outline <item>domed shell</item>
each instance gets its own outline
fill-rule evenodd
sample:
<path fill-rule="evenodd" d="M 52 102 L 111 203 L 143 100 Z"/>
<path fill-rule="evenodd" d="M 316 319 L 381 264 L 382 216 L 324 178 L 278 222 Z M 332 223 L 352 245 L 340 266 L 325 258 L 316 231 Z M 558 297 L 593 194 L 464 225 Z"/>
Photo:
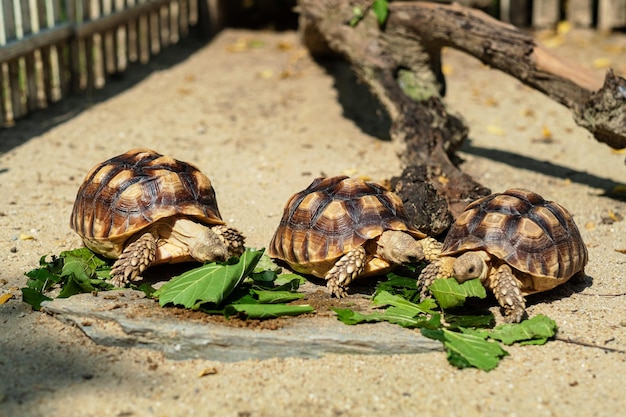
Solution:
<path fill-rule="evenodd" d="M 553 279 L 567 279 L 584 269 L 588 259 L 587 250 L 579 231 L 570 213 L 557 203 L 544 200 L 539 194 L 523 189 L 510 189 L 502 193 L 493 194 L 475 201 L 467 206 L 465 210 L 458 218 L 447 235 L 442 248 L 442 256 L 455 256 L 466 251 L 483 250 L 504 261 L 517 270 L 531 275 L 540 280 Z M 552 286 L 538 283 L 534 286 L 538 290 Z"/>
<path fill-rule="evenodd" d="M 158 222 L 177 217 L 187 217 L 207 225 L 219 225 L 224 224 L 219 211 L 214 190 L 209 179 L 194 166 L 148 149 L 132 149 L 95 166 L 87 175 L 77 194 L 70 221 L 70 225 L 82 238 L 87 247 L 108 257 L 115 258 L 120 255 L 128 238 Z"/>
<path fill-rule="evenodd" d="M 379 237 L 386 230 L 404 231 L 416 238 L 425 238 L 424 234 L 411 226 L 399 197 L 377 184 L 345 176 L 317 178 L 304 190 L 293 195 L 287 203 L 280 224 L 269 245 L 268 251 L 269 257 L 281 259 L 291 265 L 297 271 L 323 277 L 326 271 L 333 266 L 335 260 L 352 249 L 365 244 L 369 240 Z"/>

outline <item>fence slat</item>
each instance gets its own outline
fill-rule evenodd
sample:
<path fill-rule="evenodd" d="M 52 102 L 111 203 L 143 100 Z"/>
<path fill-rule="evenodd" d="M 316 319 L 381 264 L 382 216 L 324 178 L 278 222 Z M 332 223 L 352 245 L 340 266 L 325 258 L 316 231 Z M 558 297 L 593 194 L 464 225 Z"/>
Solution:
<path fill-rule="evenodd" d="M 576 26 L 583 27 L 590 27 L 593 22 L 593 0 L 569 0 L 566 4 L 567 7 L 566 12 L 566 16 L 567 20 Z"/>
<path fill-rule="evenodd" d="M 158 14 L 160 31 L 160 35 L 159 39 L 162 47 L 165 48 L 170 45 L 170 31 L 171 29 L 169 23 L 170 19 L 169 18 L 169 4 L 165 4 L 159 9 Z"/>
<path fill-rule="evenodd" d="M 71 43 L 67 42 L 64 42 L 56 45 L 57 56 L 59 72 L 59 82 L 60 96 L 63 97 L 67 96 L 71 93 L 72 83 L 72 65 L 71 61 L 72 53 Z"/>
<path fill-rule="evenodd" d="M 500 20 L 507 22 L 517 26 L 528 26 L 530 22 L 530 5 L 532 0 L 500 0 Z"/>
<path fill-rule="evenodd" d="M 188 4 L 188 0 L 180 0 L 179 5 L 179 32 L 182 37 L 186 37 L 188 34 L 188 15 L 189 11 Z"/>
<path fill-rule="evenodd" d="M 26 114 L 22 101 L 23 92 L 21 87 L 20 78 L 20 59 L 16 59 L 16 60 L 8 62 L 8 68 L 9 84 L 11 99 L 11 107 L 13 119 L 17 119 Z"/>
<path fill-rule="evenodd" d="M 160 20 L 158 10 L 149 13 L 150 40 L 150 50 L 153 56 L 159 53 L 161 49 L 161 44 L 160 40 L 161 38 L 160 34 L 161 30 Z"/>
<path fill-rule="evenodd" d="M 3 46 L 2 47 L 2 53 L 0 56 L 0 62 L 7 62 L 23 56 L 33 50 L 57 43 L 69 38 L 73 32 L 71 25 L 67 23 L 63 24 L 56 27 L 57 28 L 43 30 L 39 33 L 35 35 L 30 35 L 21 39 L 12 41 Z"/>
<path fill-rule="evenodd" d="M 148 14 L 152 11 L 156 10 L 163 4 L 172 0 L 155 0 L 148 3 L 143 3 L 123 12 L 117 12 L 107 16 L 101 17 L 100 19 L 86 22 L 75 28 L 75 35 L 81 37 L 87 36 L 93 34 L 104 31 L 112 27 L 124 24 L 128 21 Z"/>
<path fill-rule="evenodd" d="M 8 92 L 8 85 L 4 83 L 6 78 L 5 75 L 5 69 L 6 65 L 0 62 L 0 92 L 4 93 L 0 95 L 0 127 L 4 126 L 8 126 L 12 124 L 9 120 L 9 110 L 7 104 L 5 100 L 5 96 L 4 92 Z"/>
<path fill-rule="evenodd" d="M 38 107 L 37 92 L 38 94 L 37 83 L 37 76 L 36 59 L 35 55 L 37 48 L 24 55 L 24 65 L 20 75 L 21 79 L 25 85 L 25 101 L 28 113 Z M 35 16 L 31 7 L 33 4 L 28 0 L 21 0 L 20 9 L 21 9 L 22 37 L 26 34 L 30 34 L 34 36 L 38 30 L 38 22 L 34 21 Z"/>
<path fill-rule="evenodd" d="M 140 63 L 145 63 L 149 62 L 150 56 L 149 33 L 148 16 L 143 15 L 138 18 L 138 28 L 137 32 L 138 42 L 138 53 Z"/>
<path fill-rule="evenodd" d="M 598 9 L 598 29 L 607 30 L 616 27 L 626 26 L 626 0 L 599 0 Z"/>
<path fill-rule="evenodd" d="M 169 24 L 170 28 L 170 43 L 177 43 L 180 37 L 179 12 L 179 2 L 171 2 L 169 8 L 169 12 L 170 20 Z"/>
<path fill-rule="evenodd" d="M 106 81 L 107 76 L 125 70 L 130 62 L 147 62 L 151 55 L 159 53 L 163 48 L 175 43 L 188 33 L 188 25 L 192 24 L 197 2 L 203 0 L 177 0 L 1 0 L 0 8 L 0 123 L 6 125 L 34 110 L 59 100 L 71 93 L 101 87 Z"/>
<path fill-rule="evenodd" d="M 560 0 L 534 0 L 532 10 L 532 23 L 533 27 L 538 28 L 554 27 L 558 23 L 560 15 Z"/>

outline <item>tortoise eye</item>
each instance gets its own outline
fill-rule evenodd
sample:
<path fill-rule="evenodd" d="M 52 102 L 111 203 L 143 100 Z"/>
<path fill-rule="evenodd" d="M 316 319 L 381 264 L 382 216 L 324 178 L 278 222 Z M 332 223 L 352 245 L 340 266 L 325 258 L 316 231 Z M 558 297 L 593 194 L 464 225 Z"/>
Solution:
<path fill-rule="evenodd" d="M 476 267 L 473 266 L 469 267 L 467 272 L 470 274 L 473 274 L 475 272 L 475 268 Z"/>

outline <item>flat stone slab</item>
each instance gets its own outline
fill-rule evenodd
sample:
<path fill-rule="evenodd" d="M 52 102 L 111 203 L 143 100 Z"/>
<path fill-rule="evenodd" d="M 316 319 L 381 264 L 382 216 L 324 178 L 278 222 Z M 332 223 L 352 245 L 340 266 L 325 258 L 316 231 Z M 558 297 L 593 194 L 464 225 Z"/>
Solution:
<path fill-rule="evenodd" d="M 301 357 L 316 358 L 328 353 L 341 354 L 403 354 L 428 352 L 443 350 L 440 343 L 422 336 L 418 331 L 406 329 L 386 323 L 363 324 L 352 326 L 345 325 L 333 317 L 314 316 L 285 318 L 273 329 L 265 329 L 261 326 L 243 328 L 204 320 L 187 320 L 170 313 L 153 300 L 145 298 L 143 293 L 131 290 L 101 293 L 96 296 L 89 294 L 80 294 L 64 299 L 57 299 L 43 303 L 42 310 L 54 316 L 61 321 L 75 325 L 97 344 L 110 346 L 147 348 L 163 352 L 167 358 L 180 360 L 196 358 L 228 362 L 252 359 L 265 359 L 279 357 Z"/>

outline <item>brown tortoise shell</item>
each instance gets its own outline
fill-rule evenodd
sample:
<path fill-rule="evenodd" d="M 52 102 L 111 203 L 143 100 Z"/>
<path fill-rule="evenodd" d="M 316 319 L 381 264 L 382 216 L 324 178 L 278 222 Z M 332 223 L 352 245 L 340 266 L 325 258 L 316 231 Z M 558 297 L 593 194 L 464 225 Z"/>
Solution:
<path fill-rule="evenodd" d="M 549 279 L 566 279 L 583 270 L 588 258 L 587 250 L 579 231 L 569 212 L 557 203 L 544 200 L 539 194 L 523 189 L 510 189 L 502 193 L 498 193 L 479 199 L 468 205 L 451 228 L 443 244 L 441 256 L 455 256 L 463 252 L 475 250 L 483 250 L 507 263 L 512 267 L 522 272 L 536 277 L 539 281 Z M 556 286 L 540 282 L 535 284 L 535 290 Z"/>
<path fill-rule="evenodd" d="M 424 238 L 425 234 L 411 226 L 400 198 L 380 185 L 345 176 L 338 176 L 327 178 L 317 178 L 304 190 L 293 195 L 287 203 L 280 224 L 269 245 L 268 251 L 269 257 L 281 259 L 291 265 L 294 270 L 323 277 L 337 259 L 354 248 L 364 245 L 367 241 L 377 238 L 386 230 L 395 230 L 404 231 L 416 238 Z"/>
<path fill-rule="evenodd" d="M 85 245 L 95 251 L 114 258 L 119 256 L 124 248 L 126 241 L 132 236 L 158 222 L 177 217 L 187 217 L 207 225 L 219 225 L 224 224 L 218 209 L 215 193 L 209 178 L 192 165 L 158 153 L 152 150 L 137 148 L 112 158 L 95 166 L 86 176 L 77 194 L 69 225 L 83 238 Z"/>

